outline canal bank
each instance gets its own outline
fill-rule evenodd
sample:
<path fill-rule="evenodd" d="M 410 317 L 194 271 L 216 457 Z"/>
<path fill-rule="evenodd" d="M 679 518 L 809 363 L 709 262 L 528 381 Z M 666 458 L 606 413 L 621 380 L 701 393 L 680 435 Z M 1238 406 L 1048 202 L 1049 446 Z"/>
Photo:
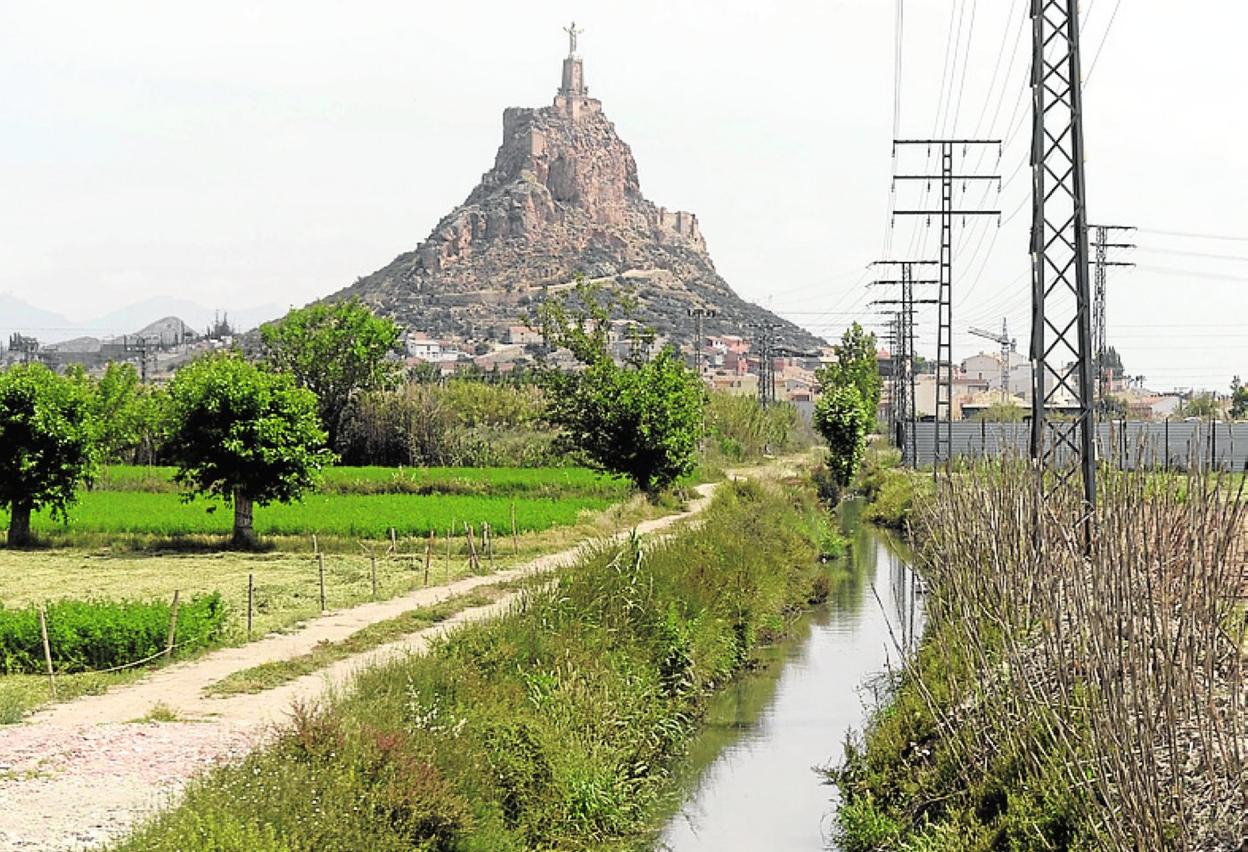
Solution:
<path fill-rule="evenodd" d="M 901 654 L 922 631 L 922 613 L 917 586 L 905 548 L 892 536 L 857 520 L 858 505 L 849 503 L 843 512 L 842 524 L 853 545 L 846 563 L 834 567 L 830 598 L 807 614 L 794 626 L 789 639 L 763 651 L 757 669 L 741 677 L 712 700 L 677 782 L 683 801 L 654 844 L 656 848 L 676 852 L 704 850 L 821 850 L 832 848 L 836 793 L 817 768 L 840 763 L 846 733 L 862 728 L 882 682 L 880 675 L 899 665 Z"/>

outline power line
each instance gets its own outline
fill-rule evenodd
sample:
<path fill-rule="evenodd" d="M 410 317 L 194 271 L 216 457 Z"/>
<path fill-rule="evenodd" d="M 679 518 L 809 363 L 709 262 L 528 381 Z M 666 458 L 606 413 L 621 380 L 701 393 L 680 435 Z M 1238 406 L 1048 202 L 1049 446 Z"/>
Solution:
<path fill-rule="evenodd" d="M 1084 86 L 1089 83 L 1102 51 L 1104 48 L 1114 24 L 1121 4 L 1121 0 L 1116 0 L 1115 6 L 1104 34 L 1090 65 L 1084 80 Z"/>
<path fill-rule="evenodd" d="M 1179 250 L 1175 249 L 1167 249 L 1138 247 L 1139 251 L 1152 254 L 1160 254 L 1192 257 L 1239 262 L 1248 262 L 1248 256 L 1211 253 Z"/>
<path fill-rule="evenodd" d="M 1147 265 L 1137 265 L 1138 270 L 1151 272 L 1157 274 L 1168 275 L 1187 278 L 1200 278 L 1205 279 L 1248 283 L 1248 277 L 1199 272 L 1168 267 L 1162 267 Z"/>
<path fill-rule="evenodd" d="M 1141 233 L 1185 238 L 1210 240 L 1217 241 L 1248 242 L 1248 236 L 1217 235 L 1200 233 L 1153 229 L 1141 227 L 1137 230 Z"/>

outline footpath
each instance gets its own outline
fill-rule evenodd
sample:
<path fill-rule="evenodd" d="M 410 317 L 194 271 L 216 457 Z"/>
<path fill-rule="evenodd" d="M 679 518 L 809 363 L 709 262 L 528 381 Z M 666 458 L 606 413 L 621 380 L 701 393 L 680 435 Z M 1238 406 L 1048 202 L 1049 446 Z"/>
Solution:
<path fill-rule="evenodd" d="M 401 655 L 424 652 L 432 640 L 460 626 L 503 613 L 517 595 L 508 595 L 489 605 L 465 610 L 432 628 L 419 631 L 263 692 L 219 697 L 205 696 L 204 689 L 231 674 L 267 662 L 287 660 L 307 653 L 323 642 L 340 642 L 364 627 L 484 586 L 556 570 L 574 563 L 586 543 L 541 557 L 514 569 L 422 589 L 398 598 L 329 613 L 288 634 L 275 634 L 240 647 L 226 648 L 158 670 L 139 681 L 101 694 L 47 707 L 20 724 L 0 728 L 0 850 L 89 850 L 124 835 L 133 824 L 155 810 L 172 805 L 188 780 L 219 763 L 237 760 L 265 743 L 298 702 L 307 703 L 349 687 L 355 672 Z M 640 535 L 652 535 L 700 513 L 709 503 L 716 485 L 701 485 L 686 511 L 644 522 L 635 527 Z M 158 705 L 173 712 L 179 722 L 140 721 Z"/>

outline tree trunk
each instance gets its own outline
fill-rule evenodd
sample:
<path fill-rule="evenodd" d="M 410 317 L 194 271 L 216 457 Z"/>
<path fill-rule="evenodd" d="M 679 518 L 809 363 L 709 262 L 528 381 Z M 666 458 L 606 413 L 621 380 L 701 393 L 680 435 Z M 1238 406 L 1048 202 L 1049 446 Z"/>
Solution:
<path fill-rule="evenodd" d="M 234 515 L 233 544 L 238 547 L 247 548 L 252 548 L 256 545 L 257 541 L 253 526 L 253 503 L 250 497 L 236 490 L 234 497 Z"/>
<path fill-rule="evenodd" d="M 32 508 L 29 503 L 14 503 L 11 508 L 11 514 L 7 542 L 10 547 L 20 547 L 28 545 L 32 542 L 30 523 Z"/>

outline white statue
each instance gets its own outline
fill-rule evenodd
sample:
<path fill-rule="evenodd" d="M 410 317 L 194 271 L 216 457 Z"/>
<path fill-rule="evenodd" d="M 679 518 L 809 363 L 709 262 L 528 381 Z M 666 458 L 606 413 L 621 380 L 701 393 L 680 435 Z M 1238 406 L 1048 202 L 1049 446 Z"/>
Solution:
<path fill-rule="evenodd" d="M 585 31 L 582 29 L 578 29 L 574 21 L 569 26 L 562 29 L 568 34 L 569 40 L 569 56 L 576 56 L 577 46 L 577 36 Z"/>

